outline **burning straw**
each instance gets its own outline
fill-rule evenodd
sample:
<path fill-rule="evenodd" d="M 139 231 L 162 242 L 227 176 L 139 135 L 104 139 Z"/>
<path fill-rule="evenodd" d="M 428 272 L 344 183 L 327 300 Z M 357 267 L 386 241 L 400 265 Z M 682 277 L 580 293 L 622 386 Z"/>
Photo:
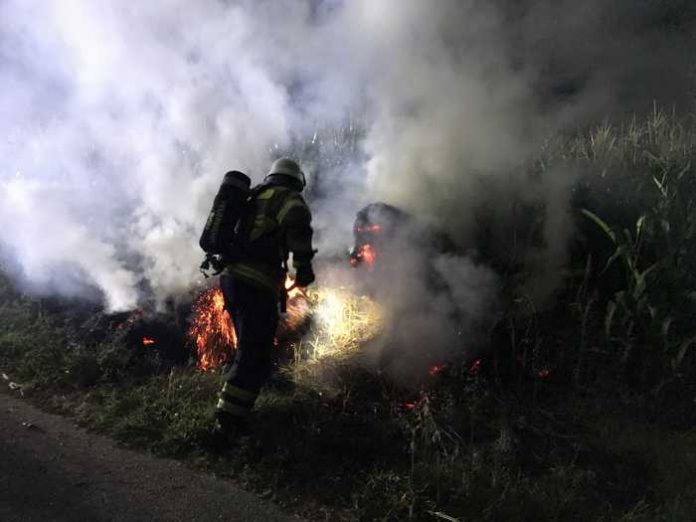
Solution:
<path fill-rule="evenodd" d="M 230 360 L 236 344 L 236 336 L 230 316 L 225 309 L 222 291 L 217 287 L 206 290 L 198 297 L 193 306 L 194 318 L 188 332 L 188 336 L 192 340 L 197 352 L 198 368 L 204 371 L 220 367 Z"/>
<path fill-rule="evenodd" d="M 308 291 L 307 298 L 313 321 L 312 329 L 306 337 L 296 344 L 296 362 L 303 360 L 316 360 L 328 357 L 336 358 L 356 353 L 365 342 L 375 337 L 382 327 L 383 315 L 378 305 L 371 299 L 365 296 L 357 296 L 345 288 L 317 288 Z"/>
<path fill-rule="evenodd" d="M 295 362 L 314 362 L 321 359 L 346 357 L 357 352 L 363 344 L 377 335 L 382 327 L 383 315 L 378 305 L 368 297 L 356 295 L 346 288 L 319 288 L 302 291 L 295 289 L 291 292 L 286 314 L 282 316 L 276 338 L 278 348 L 294 350 Z M 187 334 L 196 348 L 199 370 L 206 371 L 218 368 L 231 360 L 236 346 L 236 335 L 229 315 L 225 309 L 223 296 L 219 288 L 211 288 L 200 295 L 193 306 L 194 318 Z"/>

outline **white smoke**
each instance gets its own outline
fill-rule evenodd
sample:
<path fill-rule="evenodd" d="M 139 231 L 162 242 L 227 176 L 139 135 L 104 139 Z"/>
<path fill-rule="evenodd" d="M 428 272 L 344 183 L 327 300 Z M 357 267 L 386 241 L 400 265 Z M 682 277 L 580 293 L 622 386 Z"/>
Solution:
<path fill-rule="evenodd" d="M 136 307 L 142 283 L 149 284 L 158 299 L 189 288 L 195 279 L 200 255 L 195 241 L 221 175 L 233 165 L 259 175 L 267 165 L 269 149 L 288 142 L 288 94 L 254 51 L 256 22 L 243 8 L 211 3 L 202 9 L 186 1 L 130 6 L 117 2 L 21 2 L 0 4 L 3 44 L 0 77 L 7 88 L 0 104 L 4 141 L 2 148 L 1 236 L 19 262 L 27 279 L 36 282 L 51 276 L 60 289 L 60 266 L 77 265 L 88 283 L 101 289 L 110 310 Z"/>
<path fill-rule="evenodd" d="M 476 191 L 472 175 L 508 169 L 532 153 L 546 133 L 591 106 L 601 109 L 614 99 L 596 94 L 599 81 L 590 82 L 592 97 L 574 99 L 560 110 L 540 109 L 537 87 L 545 55 L 528 35 L 551 34 L 547 20 L 531 25 L 535 13 L 552 12 L 545 2 L 530 2 L 526 11 L 516 18 L 496 3 L 479 1 L 361 0 L 165 1 L 155 2 L 6 0 L 0 3 L 0 159 L 0 245 L 14 257 L 25 281 L 47 290 L 75 294 L 83 287 L 99 289 L 109 310 L 130 309 L 151 292 L 158 301 L 191 288 L 198 280 L 198 236 L 223 172 L 232 168 L 246 171 L 258 182 L 274 157 L 322 129 L 334 129 L 356 120 L 366 134 L 355 151 L 339 161 L 322 163 L 322 192 L 315 199 L 319 246 L 326 252 L 350 243 L 349 228 L 356 208 L 375 198 L 398 204 L 444 226 L 461 245 L 466 243 Z M 623 63 L 618 45 L 613 47 L 613 64 Z M 530 60 L 520 61 L 515 54 L 528 49 Z M 567 44 L 564 57 L 578 52 Z M 594 28 L 594 16 L 583 21 Z"/>

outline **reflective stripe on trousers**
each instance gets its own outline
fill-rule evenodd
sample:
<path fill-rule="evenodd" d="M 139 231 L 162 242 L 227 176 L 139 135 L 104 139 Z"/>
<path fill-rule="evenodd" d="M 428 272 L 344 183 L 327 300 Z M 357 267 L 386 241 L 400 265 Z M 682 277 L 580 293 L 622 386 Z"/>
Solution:
<path fill-rule="evenodd" d="M 234 416 L 243 417 L 248 416 L 254 405 L 258 393 L 251 392 L 235 386 L 228 382 L 223 385 L 216 408 L 216 410 L 225 412 Z"/>

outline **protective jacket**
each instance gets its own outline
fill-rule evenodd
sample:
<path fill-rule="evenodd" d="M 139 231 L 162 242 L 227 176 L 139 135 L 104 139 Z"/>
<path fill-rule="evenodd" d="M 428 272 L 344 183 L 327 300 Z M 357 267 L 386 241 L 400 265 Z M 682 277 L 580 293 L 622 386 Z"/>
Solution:
<path fill-rule="evenodd" d="M 285 176 L 279 176 L 253 189 L 247 210 L 239 225 L 239 237 L 221 279 L 221 284 L 226 306 L 238 334 L 238 344 L 233 363 L 224 371 L 224 383 L 216 408 L 216 417 L 221 426 L 238 423 L 248 416 L 263 384 L 271 373 L 273 341 L 278 320 L 279 296 L 284 280 L 288 256 L 292 252 L 294 269 L 310 268 L 314 253 L 312 246 L 311 212 L 291 180 L 284 182 Z"/>
<path fill-rule="evenodd" d="M 311 213 L 301 194 L 281 181 L 273 181 L 258 186 L 253 190 L 249 211 L 241 223 L 243 240 L 240 249 L 231 259 L 226 267 L 225 273 L 257 287 L 278 294 L 284 282 L 285 270 L 289 254 L 293 253 L 293 265 L 296 270 L 311 264 L 314 253 L 312 245 Z"/>

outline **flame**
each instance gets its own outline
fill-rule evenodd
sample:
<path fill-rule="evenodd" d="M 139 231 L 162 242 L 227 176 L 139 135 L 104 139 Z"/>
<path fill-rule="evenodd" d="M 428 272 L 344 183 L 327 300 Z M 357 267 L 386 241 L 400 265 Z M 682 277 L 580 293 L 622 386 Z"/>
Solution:
<path fill-rule="evenodd" d="M 156 343 L 155 339 L 148 337 L 143 337 L 142 342 L 143 345 L 146 346 L 150 346 L 156 344 Z"/>
<path fill-rule="evenodd" d="M 375 336 L 381 328 L 381 312 L 375 302 L 366 297 L 356 295 L 344 288 L 313 288 L 309 290 L 296 287 L 292 278 L 288 278 L 285 285 L 288 292 L 287 312 L 281 316 L 275 340 L 276 346 L 291 346 L 295 351 L 296 359 L 315 361 L 326 356 L 337 356 L 354 352 L 366 341 Z M 231 360 L 237 341 L 232 321 L 224 307 L 224 299 L 220 288 L 212 288 L 200 295 L 193 305 L 193 320 L 188 334 L 196 348 L 198 359 L 198 369 L 205 371 L 219 367 Z M 312 324 L 302 339 L 296 339 L 304 331 L 303 326 Z"/>
<path fill-rule="evenodd" d="M 187 334 L 196 348 L 199 370 L 206 371 L 220 367 L 231 360 L 237 344 L 237 338 L 231 318 L 224 305 L 224 297 L 222 291 L 216 287 L 206 291 L 198 297 L 193 306 L 193 314 L 194 318 Z M 275 344 L 279 345 L 279 338 L 285 339 L 298 329 L 306 322 L 309 312 L 306 291 L 299 287 L 295 286 L 293 277 L 288 276 L 284 285 L 288 291 L 287 311 L 282 317 L 276 335 Z"/>
<path fill-rule="evenodd" d="M 188 333 L 194 344 L 197 352 L 199 369 L 205 371 L 222 366 L 230 360 L 236 344 L 236 336 L 231 319 L 224 306 L 224 298 L 221 290 L 217 287 L 207 290 L 197 298 L 193 306 L 194 319 Z"/>
<path fill-rule="evenodd" d="M 370 243 L 364 243 L 358 250 L 355 255 L 350 261 L 353 266 L 355 266 L 361 262 L 367 263 L 368 268 L 371 269 L 374 267 L 375 260 L 377 256 L 377 253 Z"/>
<path fill-rule="evenodd" d="M 372 300 L 365 296 L 358 296 L 345 288 L 319 288 L 310 289 L 307 293 L 307 302 L 314 321 L 312 330 L 299 346 L 301 355 L 313 361 L 327 357 L 338 357 L 354 353 L 367 341 L 373 338 L 380 332 L 383 322 L 383 313 L 379 306 Z"/>

